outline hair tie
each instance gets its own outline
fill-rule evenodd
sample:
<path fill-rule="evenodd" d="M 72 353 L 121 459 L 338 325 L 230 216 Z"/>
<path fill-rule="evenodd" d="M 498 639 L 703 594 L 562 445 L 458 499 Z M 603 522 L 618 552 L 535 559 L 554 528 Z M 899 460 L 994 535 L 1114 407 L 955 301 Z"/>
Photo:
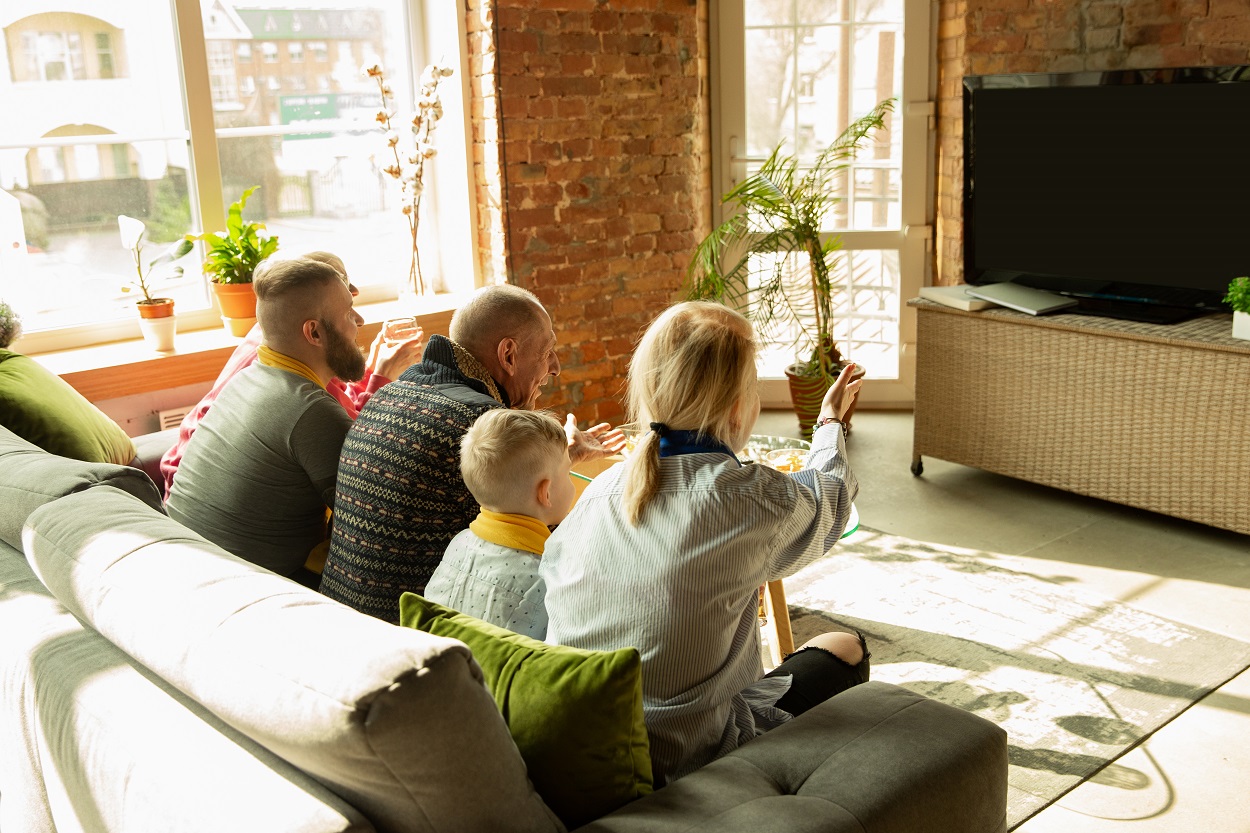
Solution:
<path fill-rule="evenodd" d="M 650 427 L 651 431 L 661 438 L 665 436 L 670 430 L 669 426 L 661 422 L 651 422 Z"/>

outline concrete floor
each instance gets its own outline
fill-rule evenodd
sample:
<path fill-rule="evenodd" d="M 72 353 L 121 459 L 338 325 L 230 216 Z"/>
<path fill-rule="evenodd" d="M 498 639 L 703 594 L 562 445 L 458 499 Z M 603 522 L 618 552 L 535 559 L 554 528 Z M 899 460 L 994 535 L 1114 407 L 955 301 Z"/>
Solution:
<path fill-rule="evenodd" d="M 861 485 L 856 504 L 864 526 L 920 540 L 1037 559 L 1041 570 L 1049 563 L 1084 586 L 1151 613 L 1250 642 L 1250 537 L 1072 494 L 925 457 L 922 477 L 911 475 L 912 413 L 861 411 L 856 413 L 847 452 Z M 1145 784 L 1100 783 L 1095 776 L 1017 829 L 1029 833 L 1250 833 L 1250 671 L 1244 672 L 1176 718 L 1119 761 L 1146 775 Z M 797 422 L 791 412 L 766 411 L 756 425 L 756 433 L 797 436 Z"/>

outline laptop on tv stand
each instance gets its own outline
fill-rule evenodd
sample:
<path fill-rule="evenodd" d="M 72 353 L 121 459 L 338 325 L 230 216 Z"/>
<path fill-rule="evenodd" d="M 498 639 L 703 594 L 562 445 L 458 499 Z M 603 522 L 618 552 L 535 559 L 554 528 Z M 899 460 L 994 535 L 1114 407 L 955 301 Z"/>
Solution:
<path fill-rule="evenodd" d="M 1012 309 L 1034 315 L 1038 315 L 1077 306 L 1078 300 L 1051 292 L 1008 282 L 991 284 L 968 286 L 965 291 L 969 295 Z"/>

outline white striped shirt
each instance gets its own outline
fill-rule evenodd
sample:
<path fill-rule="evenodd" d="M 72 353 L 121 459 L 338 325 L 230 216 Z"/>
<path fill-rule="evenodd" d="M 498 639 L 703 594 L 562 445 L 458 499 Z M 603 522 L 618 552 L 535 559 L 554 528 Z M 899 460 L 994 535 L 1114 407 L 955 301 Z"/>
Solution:
<path fill-rule="evenodd" d="M 741 466 L 724 454 L 696 453 L 661 459 L 661 486 L 636 527 L 627 522 L 622 505 L 625 465 L 618 465 L 598 476 L 548 541 L 539 572 L 547 584 L 548 642 L 600 651 L 636 646 L 643 662 L 643 703 L 657 785 L 693 771 L 762 732 L 740 692 L 764 675 L 759 656 L 758 588 L 767 581 L 788 577 L 823 554 L 837 541 L 848 520 L 858 485 L 847 464 L 840 425 L 818 428 L 806 468 L 790 476 L 761 465 Z"/>

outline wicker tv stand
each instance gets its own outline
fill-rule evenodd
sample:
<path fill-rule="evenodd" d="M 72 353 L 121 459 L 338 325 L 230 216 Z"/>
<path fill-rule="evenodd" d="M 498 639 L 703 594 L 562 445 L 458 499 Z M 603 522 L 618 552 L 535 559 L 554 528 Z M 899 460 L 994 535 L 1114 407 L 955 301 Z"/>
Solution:
<path fill-rule="evenodd" d="M 1082 494 L 1244 533 L 1250 533 L 1250 342 L 1231 338 L 1230 315 L 1214 315 L 1166 326 L 1068 314 L 1035 317 L 1001 308 L 969 313 L 915 298 L 918 319 L 913 474 L 920 475 L 925 455 Z"/>

